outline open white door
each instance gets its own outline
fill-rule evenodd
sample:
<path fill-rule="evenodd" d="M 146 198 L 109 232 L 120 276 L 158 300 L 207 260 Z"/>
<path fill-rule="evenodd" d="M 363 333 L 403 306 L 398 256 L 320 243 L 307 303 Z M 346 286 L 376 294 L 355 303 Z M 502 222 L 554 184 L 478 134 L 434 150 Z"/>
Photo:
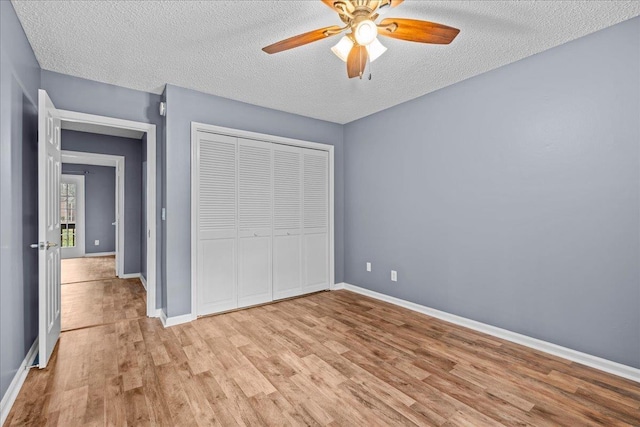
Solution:
<path fill-rule="evenodd" d="M 45 368 L 59 337 L 61 329 L 61 265 L 60 248 L 61 244 L 60 197 L 61 161 L 61 126 L 60 119 L 55 108 L 46 91 L 39 89 L 38 171 L 38 218 L 39 241 L 37 245 L 39 250 L 39 368 Z"/>

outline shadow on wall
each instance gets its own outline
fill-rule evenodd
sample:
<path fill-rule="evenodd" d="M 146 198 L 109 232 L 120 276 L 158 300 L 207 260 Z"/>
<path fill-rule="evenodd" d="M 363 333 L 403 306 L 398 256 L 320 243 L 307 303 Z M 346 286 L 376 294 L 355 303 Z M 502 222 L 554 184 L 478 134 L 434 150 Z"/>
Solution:
<path fill-rule="evenodd" d="M 29 331 L 33 334 L 37 334 L 38 324 L 37 310 L 38 306 L 38 250 L 30 248 L 30 244 L 38 241 L 38 138 L 37 134 L 38 124 L 38 114 L 37 107 L 23 94 L 22 99 L 22 203 L 22 254 L 22 265 L 24 285 L 23 296 L 25 331 Z"/>

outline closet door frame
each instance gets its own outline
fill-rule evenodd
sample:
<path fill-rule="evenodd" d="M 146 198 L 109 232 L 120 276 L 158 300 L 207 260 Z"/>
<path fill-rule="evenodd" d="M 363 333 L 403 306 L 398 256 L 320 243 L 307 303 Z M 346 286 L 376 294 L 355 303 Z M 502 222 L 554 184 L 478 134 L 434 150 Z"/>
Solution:
<path fill-rule="evenodd" d="M 319 150 L 328 152 L 329 161 L 328 182 L 329 197 L 328 204 L 329 225 L 328 232 L 329 246 L 328 251 L 329 267 L 329 289 L 335 289 L 335 250 L 334 221 L 335 217 L 334 206 L 334 146 L 327 144 L 306 141 L 235 129 L 195 122 L 191 122 L 191 257 L 191 315 L 194 319 L 197 314 L 197 303 L 198 235 L 199 200 L 198 195 L 198 168 L 197 155 L 199 150 L 197 134 L 201 132 L 212 133 L 232 137 L 266 142 L 304 148 Z"/>

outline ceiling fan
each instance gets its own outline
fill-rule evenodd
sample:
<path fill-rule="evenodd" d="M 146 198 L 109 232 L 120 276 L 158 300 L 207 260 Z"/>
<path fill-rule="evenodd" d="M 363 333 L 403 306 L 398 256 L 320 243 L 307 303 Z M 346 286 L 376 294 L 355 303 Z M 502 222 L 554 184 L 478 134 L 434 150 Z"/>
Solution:
<path fill-rule="evenodd" d="M 332 26 L 319 29 L 295 36 L 278 42 L 263 48 L 266 53 L 273 54 L 304 45 L 349 31 L 331 50 L 347 64 L 347 73 L 349 78 L 362 77 L 368 61 L 373 61 L 387 50 L 377 39 L 378 35 L 402 40 L 433 44 L 450 44 L 461 30 L 436 23 L 418 20 L 399 18 L 385 18 L 376 24 L 376 20 L 389 9 L 400 5 L 405 0 L 320 0 L 337 13 L 342 21 L 346 24 L 344 27 Z"/>

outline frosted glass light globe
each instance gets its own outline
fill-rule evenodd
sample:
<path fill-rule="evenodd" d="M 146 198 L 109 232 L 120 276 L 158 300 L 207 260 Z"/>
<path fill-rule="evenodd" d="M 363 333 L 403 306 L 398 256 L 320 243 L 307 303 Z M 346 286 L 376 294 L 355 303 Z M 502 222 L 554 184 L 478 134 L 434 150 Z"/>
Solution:
<path fill-rule="evenodd" d="M 358 44 L 364 46 L 368 45 L 373 42 L 376 38 L 378 33 L 376 24 L 370 20 L 364 20 L 357 24 L 354 32 L 355 38 Z"/>

